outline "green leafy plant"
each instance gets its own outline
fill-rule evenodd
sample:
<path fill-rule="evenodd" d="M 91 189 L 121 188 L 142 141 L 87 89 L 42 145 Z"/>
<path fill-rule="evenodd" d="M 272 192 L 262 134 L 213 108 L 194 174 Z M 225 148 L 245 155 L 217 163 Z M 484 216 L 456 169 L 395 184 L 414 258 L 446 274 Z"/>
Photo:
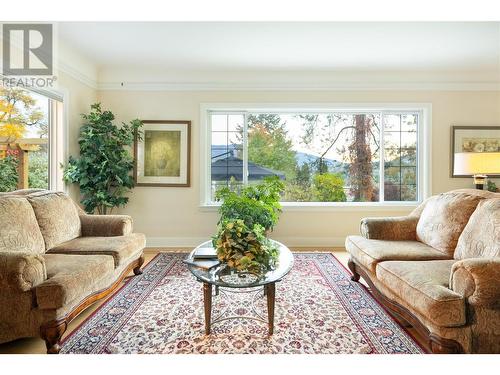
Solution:
<path fill-rule="evenodd" d="M 0 192 L 7 192 L 11 191 L 16 190 L 18 182 L 18 171 L 17 173 L 18 160 L 15 156 L 9 155 L 4 158 L 0 159 Z"/>
<path fill-rule="evenodd" d="M 230 188 L 226 187 L 219 189 L 216 193 L 215 197 L 216 201 L 222 201 L 219 211 L 221 216 L 219 223 L 228 220 L 242 220 L 248 228 L 253 228 L 255 224 L 259 224 L 267 230 L 272 230 L 278 220 L 281 210 L 280 197 L 284 190 L 284 185 L 280 179 L 276 176 L 264 178 L 264 182 L 259 184 L 245 187 L 238 193 Z"/>
<path fill-rule="evenodd" d="M 262 183 L 244 188 L 239 192 L 226 187 L 217 191 L 216 200 L 223 201 L 219 210 L 221 217 L 218 224 L 218 232 L 213 238 L 213 245 L 217 252 L 219 260 L 226 263 L 231 268 L 256 272 L 260 272 L 273 267 L 276 261 L 278 250 L 266 236 L 266 232 L 272 230 L 278 221 L 281 210 L 280 198 L 285 186 L 277 176 L 264 178 Z"/>
<path fill-rule="evenodd" d="M 88 213 L 92 213 L 96 211 L 100 214 L 106 214 L 111 212 L 113 208 L 125 205 L 128 201 L 128 197 L 123 196 L 134 187 L 134 182 L 130 173 L 133 168 L 133 159 L 128 148 L 133 145 L 135 133 L 140 140 L 142 134 L 141 130 L 142 122 L 136 118 L 128 124 L 124 123 L 119 127 L 112 123 L 116 116 L 110 111 L 101 109 L 100 103 L 92 104 L 90 113 L 81 115 L 86 123 L 81 127 L 79 140 L 80 152 L 80 158 L 70 157 L 64 172 L 64 180 L 79 184 L 81 193 L 83 197 L 81 202 Z"/>
<path fill-rule="evenodd" d="M 497 186 L 493 181 L 489 180 L 487 180 L 487 190 L 491 192 L 497 192 L 498 190 Z"/>
<path fill-rule="evenodd" d="M 242 271 L 244 270 L 257 273 L 274 268 L 278 253 L 277 249 L 265 235 L 265 228 L 256 223 L 251 229 L 245 224 L 244 220 L 223 220 L 218 226 L 218 233 L 213 239 L 213 245 L 217 252 L 218 259 L 222 262 L 226 263 L 229 267 Z"/>

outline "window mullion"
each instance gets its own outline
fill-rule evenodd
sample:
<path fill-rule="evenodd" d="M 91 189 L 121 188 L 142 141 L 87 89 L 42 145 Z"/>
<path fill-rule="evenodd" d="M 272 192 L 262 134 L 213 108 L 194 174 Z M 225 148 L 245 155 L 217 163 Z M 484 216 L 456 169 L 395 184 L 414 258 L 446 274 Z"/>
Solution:
<path fill-rule="evenodd" d="M 379 164 L 379 202 L 385 202 L 385 147 L 384 130 L 385 126 L 384 119 L 385 113 L 381 111 L 380 116 L 381 122 L 380 131 Z"/>
<path fill-rule="evenodd" d="M 208 182 L 205 187 L 205 195 L 204 199 L 205 203 L 213 203 L 212 194 L 213 187 L 212 174 L 212 117 L 213 111 L 207 111 L 207 117 L 205 135 L 206 139 L 205 143 L 207 148 L 207 156 L 206 154 L 207 160 L 206 165 L 202 166 L 205 168 L 206 180 Z"/>
<path fill-rule="evenodd" d="M 243 172 L 242 170 L 243 178 L 243 183 L 245 187 L 248 183 L 248 112 L 245 112 L 243 116 L 243 149 Z"/>

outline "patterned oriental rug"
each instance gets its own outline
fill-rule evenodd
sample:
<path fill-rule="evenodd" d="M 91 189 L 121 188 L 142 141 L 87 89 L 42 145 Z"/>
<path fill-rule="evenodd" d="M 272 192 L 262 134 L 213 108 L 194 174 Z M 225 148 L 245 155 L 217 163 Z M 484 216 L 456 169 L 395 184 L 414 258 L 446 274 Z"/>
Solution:
<path fill-rule="evenodd" d="M 143 275 L 132 278 L 112 297 L 65 339 L 60 353 L 149 353 L 153 354 L 194 353 L 255 353 L 259 354 L 282 353 L 320 353 L 324 354 L 371 353 L 425 353 L 412 337 L 376 302 L 362 285 L 350 281 L 350 274 L 331 253 L 295 253 L 295 264 L 292 270 L 276 287 L 275 327 L 273 336 L 267 336 L 267 324 L 249 319 L 228 319 L 213 325 L 211 336 L 204 335 L 204 320 L 202 284 L 196 281 L 182 261 L 187 254 L 161 253 L 146 266 Z M 252 305 L 251 294 L 227 293 L 214 297 L 213 316 L 252 316 L 253 310 L 265 317 L 267 313 L 265 298 L 257 298 Z"/>

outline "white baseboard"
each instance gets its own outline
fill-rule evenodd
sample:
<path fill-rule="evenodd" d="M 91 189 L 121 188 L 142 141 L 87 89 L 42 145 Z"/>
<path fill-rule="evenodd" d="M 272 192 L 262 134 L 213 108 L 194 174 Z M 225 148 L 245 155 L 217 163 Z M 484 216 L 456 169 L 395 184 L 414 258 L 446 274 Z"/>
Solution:
<path fill-rule="evenodd" d="M 146 246 L 149 247 L 193 247 L 193 248 L 197 246 L 201 243 L 210 239 L 206 237 L 199 237 L 201 238 L 195 237 L 150 237 L 146 236 Z"/>
<path fill-rule="evenodd" d="M 272 238 L 290 247 L 343 247 L 345 242 L 345 237 L 285 237 L 273 236 Z M 147 237 L 147 247 L 195 247 L 201 243 L 209 240 L 209 238 L 203 237 Z"/>

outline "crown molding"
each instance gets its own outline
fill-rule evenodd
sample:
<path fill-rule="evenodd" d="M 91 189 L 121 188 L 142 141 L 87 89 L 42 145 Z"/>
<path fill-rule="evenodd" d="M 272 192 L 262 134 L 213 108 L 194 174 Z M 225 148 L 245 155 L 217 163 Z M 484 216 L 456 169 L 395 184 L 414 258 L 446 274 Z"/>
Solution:
<path fill-rule="evenodd" d="M 60 71 L 68 75 L 86 85 L 93 89 L 97 90 L 99 85 L 96 80 L 83 73 L 79 70 L 73 67 L 69 64 L 63 61 L 59 60 L 57 67 L 58 71 Z"/>
<path fill-rule="evenodd" d="M 339 82 L 306 83 L 302 82 L 257 82 L 101 82 L 83 73 L 69 64 L 59 60 L 58 69 L 91 88 L 100 91 L 500 91 L 500 82 L 355 82 L 351 81 Z"/>
<path fill-rule="evenodd" d="M 387 83 L 352 82 L 332 83 L 269 83 L 236 82 L 228 83 L 188 83 L 182 82 L 178 83 L 160 82 L 101 82 L 97 84 L 97 90 L 102 91 L 212 91 L 362 91 L 383 90 L 387 91 L 391 90 L 406 91 L 500 91 L 500 82 L 495 83 L 473 82 L 456 82 L 436 83 L 432 82 L 422 83 L 407 82 Z"/>

